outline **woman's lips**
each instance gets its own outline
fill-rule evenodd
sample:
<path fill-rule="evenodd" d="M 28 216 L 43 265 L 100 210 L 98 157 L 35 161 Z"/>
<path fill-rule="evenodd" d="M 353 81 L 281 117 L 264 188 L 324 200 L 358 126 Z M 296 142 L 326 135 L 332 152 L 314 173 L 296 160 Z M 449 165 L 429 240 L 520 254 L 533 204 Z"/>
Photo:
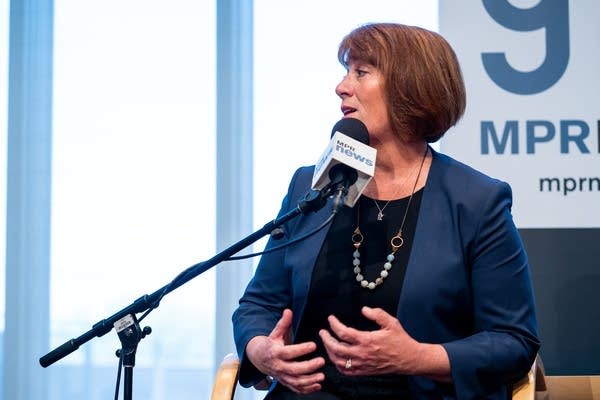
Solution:
<path fill-rule="evenodd" d="M 341 110 L 344 116 L 346 116 L 356 111 L 357 110 L 351 107 L 342 107 Z"/>

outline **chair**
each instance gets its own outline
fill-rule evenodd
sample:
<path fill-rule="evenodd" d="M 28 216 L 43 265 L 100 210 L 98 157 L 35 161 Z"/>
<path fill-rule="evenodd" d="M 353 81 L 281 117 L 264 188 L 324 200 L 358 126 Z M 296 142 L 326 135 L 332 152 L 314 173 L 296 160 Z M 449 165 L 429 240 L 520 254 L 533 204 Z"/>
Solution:
<path fill-rule="evenodd" d="M 527 375 L 513 385 L 512 392 L 512 400 L 543 400 L 550 399 L 546 393 L 547 389 L 545 379 L 543 365 L 539 354 L 534 361 Z M 239 367 L 240 362 L 236 355 L 230 353 L 225 356 L 218 369 L 212 390 L 211 400 L 233 400 L 238 379 Z M 600 399 L 600 380 L 598 380 L 596 388 L 598 397 L 589 397 L 589 399 L 594 400 Z M 588 399 L 585 397 L 553 397 L 551 399 Z M 261 391 L 269 387 L 268 385 L 262 385 L 256 388 Z"/>
<path fill-rule="evenodd" d="M 558 399 L 581 400 L 600 400 L 600 375 L 591 375 L 585 376 L 582 375 L 578 376 L 546 376 L 546 381 L 547 391 L 541 394 L 547 394 L 547 397 L 539 397 L 540 400 L 544 400 L 548 399 L 553 400 Z"/>
<path fill-rule="evenodd" d="M 236 355 L 229 353 L 223 359 L 217 371 L 215 381 L 212 389 L 211 400 L 233 400 L 238 381 L 240 361 Z M 255 390 L 265 391 L 268 390 L 272 382 L 272 378 L 268 377 L 254 385 Z"/>
<path fill-rule="evenodd" d="M 538 354 L 527 376 L 522 379 L 513 385 L 512 399 L 517 400 L 600 400 L 600 375 L 588 375 L 568 376 L 546 375 L 542 361 Z"/>
<path fill-rule="evenodd" d="M 220 364 L 216 376 L 212 389 L 211 400 L 233 400 L 238 379 L 240 360 L 232 353 L 226 355 Z"/>
<path fill-rule="evenodd" d="M 544 378 L 544 371 L 542 362 L 539 353 L 534 360 L 528 373 L 520 380 L 513 384 L 512 389 L 512 400 L 538 400 L 537 392 L 546 390 Z"/>

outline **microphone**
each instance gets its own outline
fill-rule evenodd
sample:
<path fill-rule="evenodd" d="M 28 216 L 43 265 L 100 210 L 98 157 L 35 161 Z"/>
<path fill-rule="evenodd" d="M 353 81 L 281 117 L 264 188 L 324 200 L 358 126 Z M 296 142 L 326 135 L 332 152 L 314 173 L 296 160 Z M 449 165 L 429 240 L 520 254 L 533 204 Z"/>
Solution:
<path fill-rule="evenodd" d="M 312 189 L 322 191 L 331 189 L 336 192 L 341 192 L 344 204 L 350 207 L 354 206 L 366 186 L 372 178 L 374 174 L 376 156 L 377 150 L 369 146 L 369 138 L 367 128 L 360 120 L 353 118 L 343 118 L 333 126 L 330 142 L 315 166 L 312 182 Z"/>

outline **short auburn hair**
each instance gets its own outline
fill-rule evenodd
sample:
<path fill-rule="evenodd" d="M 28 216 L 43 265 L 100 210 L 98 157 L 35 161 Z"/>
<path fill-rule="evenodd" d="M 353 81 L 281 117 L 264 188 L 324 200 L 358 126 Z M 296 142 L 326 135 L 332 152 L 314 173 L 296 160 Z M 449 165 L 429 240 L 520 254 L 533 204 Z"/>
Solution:
<path fill-rule="evenodd" d="M 461 70 L 455 53 L 447 41 L 437 33 L 418 27 L 392 23 L 372 23 L 358 27 L 344 37 L 338 48 L 338 59 L 346 69 L 351 61 L 360 61 L 368 63 L 380 70 L 384 78 L 384 90 L 390 123 L 394 132 L 404 132 L 404 139 L 410 140 L 418 138 L 431 142 L 439 140 L 449 128 L 456 124 L 463 114 L 466 106 L 466 93 Z"/>

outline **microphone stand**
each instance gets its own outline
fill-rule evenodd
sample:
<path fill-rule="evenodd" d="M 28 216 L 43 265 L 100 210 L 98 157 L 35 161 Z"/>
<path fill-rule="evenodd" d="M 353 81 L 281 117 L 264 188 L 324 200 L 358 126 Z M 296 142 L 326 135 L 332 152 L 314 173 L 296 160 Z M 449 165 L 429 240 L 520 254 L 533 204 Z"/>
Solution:
<path fill-rule="evenodd" d="M 76 338 L 71 339 L 43 356 L 39 360 L 41 366 L 45 368 L 76 350 L 83 344 L 96 337 L 101 337 L 110 331 L 114 327 L 122 344 L 122 349 L 117 352 L 123 363 L 125 371 L 124 386 L 124 400 L 132 400 L 133 367 L 135 366 L 135 355 L 138 343 L 152 331 L 148 326 L 141 330 L 136 314 L 146 312 L 144 316 L 153 309 L 157 308 L 162 298 L 169 293 L 221 262 L 226 260 L 234 254 L 272 232 L 276 228 L 299 215 L 317 211 L 322 208 L 335 188 L 330 185 L 320 191 L 311 190 L 296 208 L 266 224 L 260 229 L 209 259 L 189 267 L 168 284 L 149 295 L 142 296 L 126 307 L 109 317 L 98 322 L 88 331 Z M 340 204 L 339 197 L 346 195 L 339 190 L 336 199 L 336 204 Z"/>

